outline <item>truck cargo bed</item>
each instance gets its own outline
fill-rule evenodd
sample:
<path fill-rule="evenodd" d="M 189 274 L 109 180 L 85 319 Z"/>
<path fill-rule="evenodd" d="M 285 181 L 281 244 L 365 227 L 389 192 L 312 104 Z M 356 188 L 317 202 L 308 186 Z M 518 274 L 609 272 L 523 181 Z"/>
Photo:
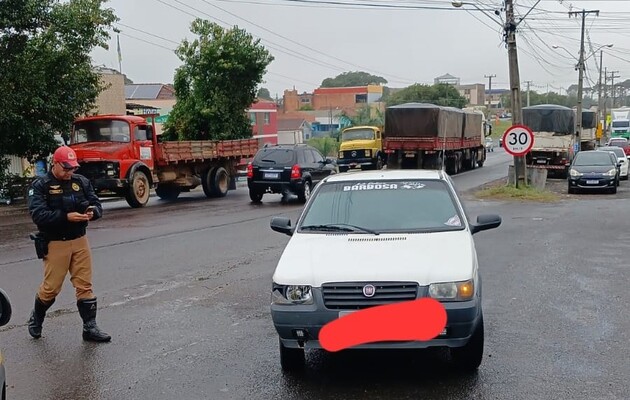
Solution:
<path fill-rule="evenodd" d="M 159 155 L 161 156 L 159 162 L 166 164 L 177 163 L 196 162 L 221 158 L 244 158 L 253 157 L 257 152 L 259 145 L 257 139 L 241 139 L 239 140 L 209 141 L 173 141 L 163 142 L 159 144 Z"/>
<path fill-rule="evenodd" d="M 385 152 L 392 152 L 396 150 L 408 151 L 425 150 L 433 151 L 446 150 L 454 150 L 470 148 L 475 148 L 481 146 L 481 136 L 465 138 L 455 138 L 449 137 L 445 138 L 429 137 L 389 137 L 384 140 L 384 148 Z"/>

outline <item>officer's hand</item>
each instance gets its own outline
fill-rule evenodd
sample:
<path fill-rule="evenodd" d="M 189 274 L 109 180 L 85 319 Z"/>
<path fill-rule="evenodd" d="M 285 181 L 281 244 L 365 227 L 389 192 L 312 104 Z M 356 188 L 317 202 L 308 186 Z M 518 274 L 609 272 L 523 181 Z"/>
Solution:
<path fill-rule="evenodd" d="M 92 210 L 88 210 L 90 211 L 87 211 L 85 215 L 89 216 L 88 217 L 88 220 L 92 220 L 94 216 L 94 212 Z"/>
<path fill-rule="evenodd" d="M 76 212 L 71 212 L 67 214 L 67 218 L 69 222 L 80 222 L 89 221 L 89 218 L 87 214 L 83 214 Z"/>

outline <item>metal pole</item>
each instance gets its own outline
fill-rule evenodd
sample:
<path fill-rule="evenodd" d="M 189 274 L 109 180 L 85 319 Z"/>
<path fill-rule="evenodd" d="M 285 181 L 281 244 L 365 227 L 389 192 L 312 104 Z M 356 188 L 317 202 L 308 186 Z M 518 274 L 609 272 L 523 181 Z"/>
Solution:
<path fill-rule="evenodd" d="M 491 106 L 492 86 L 492 78 L 496 77 L 496 74 L 492 74 L 488 75 L 484 75 L 485 78 L 488 78 L 489 81 L 487 101 L 488 103 L 488 113 L 489 115 Z"/>
<path fill-rule="evenodd" d="M 516 26 L 513 0 L 505 0 L 506 12 L 506 17 L 505 32 L 508 51 L 511 98 L 512 114 L 512 125 L 522 124 L 522 110 L 520 84 L 520 79 L 516 41 Z M 522 156 L 514 156 L 515 187 L 526 186 L 526 169 L 525 158 Z"/>
<path fill-rule="evenodd" d="M 598 118 L 598 122 L 597 126 L 599 127 L 600 122 L 602 117 L 602 81 L 603 59 L 603 50 L 601 50 L 600 53 L 600 64 L 599 71 L 598 94 L 598 114 L 597 112 Z M 603 131 L 602 133 L 602 138 L 601 136 L 599 145 L 603 144 L 602 143 L 601 141 L 603 137 Z"/>

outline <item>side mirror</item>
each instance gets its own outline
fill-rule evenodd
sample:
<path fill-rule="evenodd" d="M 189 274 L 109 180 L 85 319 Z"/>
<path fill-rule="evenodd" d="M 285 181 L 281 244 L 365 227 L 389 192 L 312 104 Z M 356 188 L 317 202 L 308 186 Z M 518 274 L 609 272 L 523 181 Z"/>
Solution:
<path fill-rule="evenodd" d="M 496 215 L 478 215 L 476 224 L 470 224 L 471 232 L 473 234 L 481 231 L 486 230 L 497 228 L 501 224 L 502 220 L 500 216 Z"/>
<path fill-rule="evenodd" d="M 330 158 L 326 158 L 325 161 L 326 164 L 335 164 L 335 160 L 334 160 Z"/>
<path fill-rule="evenodd" d="M 146 134 L 147 136 L 147 140 L 152 141 L 153 139 L 153 128 L 150 124 L 147 128 Z"/>
<path fill-rule="evenodd" d="M 287 235 L 292 236 L 293 232 L 291 225 L 291 219 L 284 217 L 273 217 L 270 222 L 270 226 L 272 230 L 277 232 L 286 234 Z"/>
<path fill-rule="evenodd" d="M 6 325 L 10 320 L 12 312 L 11 304 L 9 299 L 5 292 L 0 289 L 0 326 Z"/>

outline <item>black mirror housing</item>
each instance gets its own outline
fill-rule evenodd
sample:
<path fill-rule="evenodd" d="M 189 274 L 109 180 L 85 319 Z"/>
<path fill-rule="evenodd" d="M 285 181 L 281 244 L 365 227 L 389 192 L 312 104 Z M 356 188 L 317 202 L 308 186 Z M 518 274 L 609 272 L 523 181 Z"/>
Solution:
<path fill-rule="evenodd" d="M 277 232 L 286 234 L 287 235 L 292 236 L 293 232 L 293 228 L 291 226 L 291 219 L 284 217 L 273 217 L 270 222 L 270 226 L 272 230 Z"/>
<path fill-rule="evenodd" d="M 6 293 L 0 288 L 0 326 L 6 325 L 10 320 L 12 312 L 11 304 L 9 299 Z"/>
<path fill-rule="evenodd" d="M 498 227 L 501 225 L 502 221 L 501 217 L 497 215 L 491 214 L 486 215 L 478 215 L 476 224 L 470 224 L 471 232 L 473 234 L 485 230 L 493 229 Z"/>

